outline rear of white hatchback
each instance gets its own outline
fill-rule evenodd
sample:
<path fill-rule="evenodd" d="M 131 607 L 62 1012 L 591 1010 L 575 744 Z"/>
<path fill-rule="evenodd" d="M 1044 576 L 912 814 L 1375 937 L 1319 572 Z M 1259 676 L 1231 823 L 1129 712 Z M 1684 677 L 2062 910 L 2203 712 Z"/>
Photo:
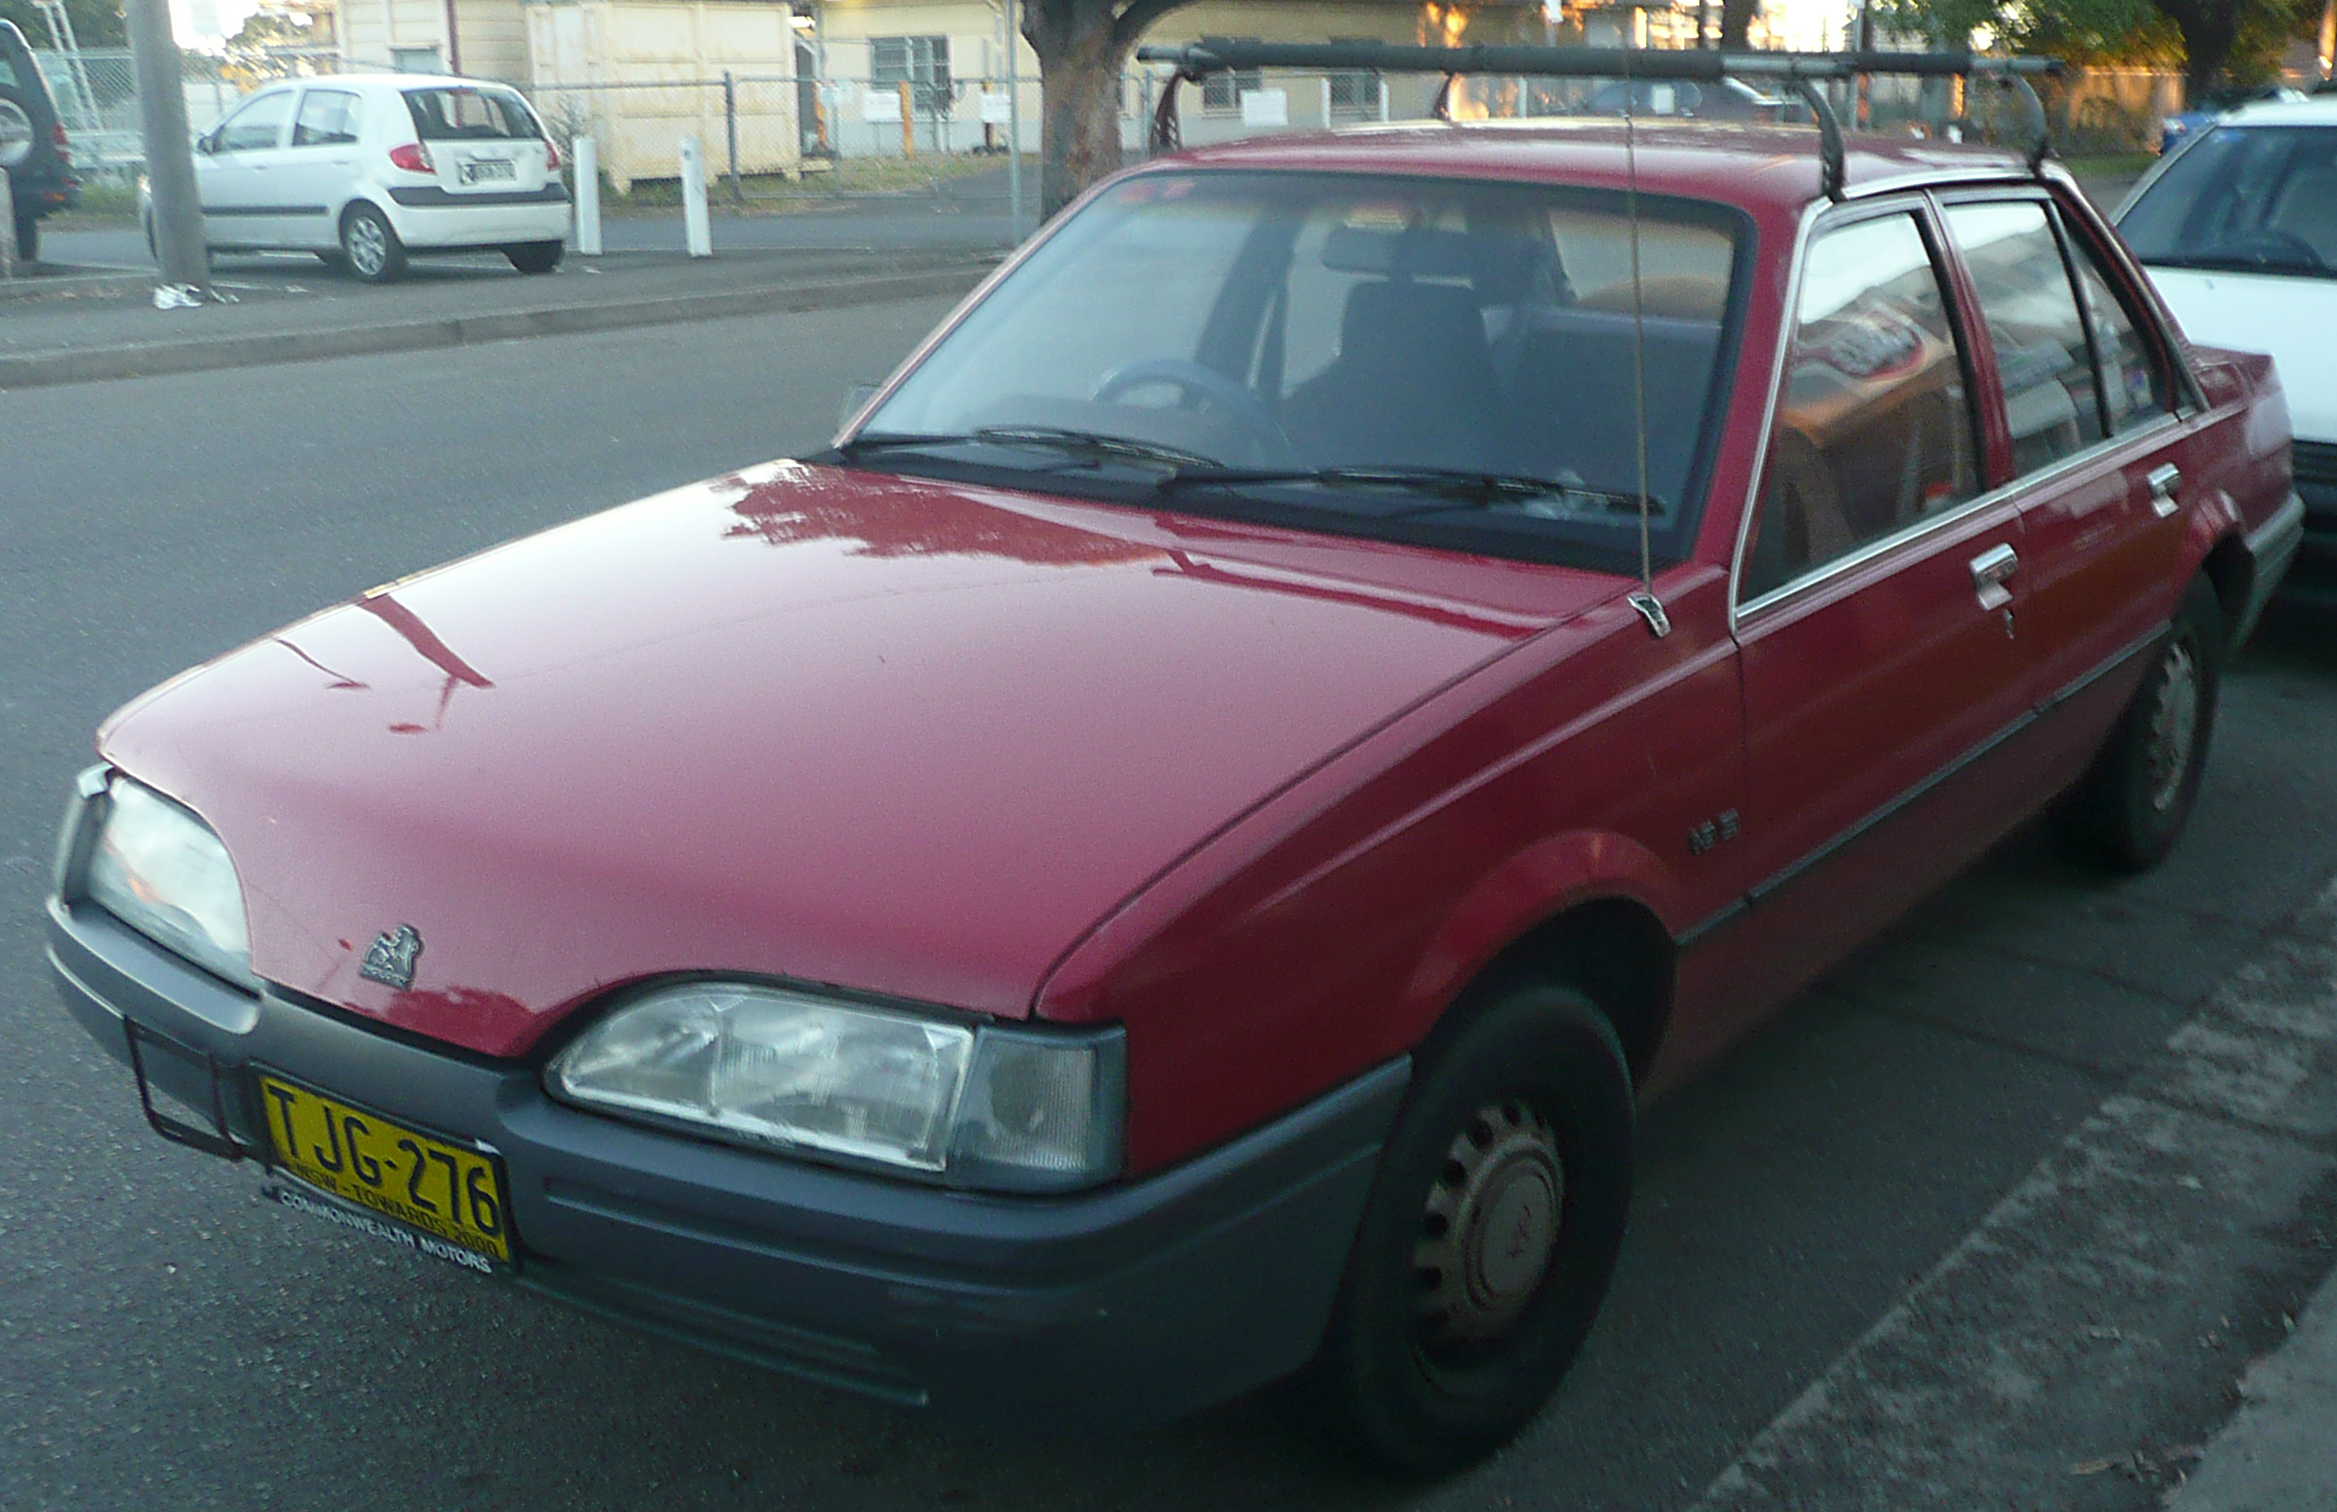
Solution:
<path fill-rule="evenodd" d="M 557 150 L 530 107 L 516 91 L 467 79 L 400 77 L 383 91 L 390 99 L 375 104 L 384 153 L 366 165 L 394 240 L 378 273 L 360 265 L 363 249 L 342 238 L 352 271 L 363 277 L 394 277 L 405 250 L 496 248 L 522 272 L 547 272 L 560 262 L 570 213 Z"/>

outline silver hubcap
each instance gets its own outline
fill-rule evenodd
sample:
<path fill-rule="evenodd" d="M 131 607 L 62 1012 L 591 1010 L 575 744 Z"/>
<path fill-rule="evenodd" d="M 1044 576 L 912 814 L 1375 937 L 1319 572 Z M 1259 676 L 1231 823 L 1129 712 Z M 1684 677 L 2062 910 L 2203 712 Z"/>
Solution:
<path fill-rule="evenodd" d="M 2200 681 L 2198 661 L 2189 642 L 2179 640 L 2169 647 L 2160 666 L 2157 695 L 2152 711 L 2148 753 L 2147 792 L 2153 811 L 2163 814 L 2171 810 L 2180 797 L 2197 733 Z"/>
<path fill-rule="evenodd" d="M 1430 1343 L 1473 1343 L 1495 1338 L 1513 1326 L 1533 1298 L 1556 1247 L 1563 1209 L 1564 1177 L 1550 1125 L 1530 1106 L 1515 1100 L 1481 1108 L 1451 1142 L 1443 1168 L 1428 1197 L 1414 1256 L 1422 1291 L 1418 1310 L 1423 1338 Z"/>
<path fill-rule="evenodd" d="M 387 260 L 386 238 L 380 225 L 369 217 L 357 217 L 350 222 L 345 240 L 345 251 L 353 267 L 368 276 L 380 273 Z"/>

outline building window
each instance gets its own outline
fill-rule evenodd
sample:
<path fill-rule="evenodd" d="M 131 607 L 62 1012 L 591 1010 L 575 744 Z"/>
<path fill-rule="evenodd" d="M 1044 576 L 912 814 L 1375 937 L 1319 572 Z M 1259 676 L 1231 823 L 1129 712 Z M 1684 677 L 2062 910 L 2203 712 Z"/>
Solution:
<path fill-rule="evenodd" d="M 1379 101 L 1379 75 L 1370 71 L 1335 71 L 1328 75 L 1330 109 L 1335 113 L 1376 115 Z M 1378 39 L 1343 37 L 1333 37 L 1335 43 L 1371 42 Z"/>
<path fill-rule="evenodd" d="M 946 111 L 952 98 L 949 40 L 946 36 L 873 37 L 870 39 L 870 87 L 877 91 L 895 91 L 903 82 L 912 85 L 914 108 L 922 112 Z"/>
<path fill-rule="evenodd" d="M 1235 73 L 1211 73 L 1203 83 L 1203 106 L 1205 111 L 1231 112 L 1240 110 L 1242 94 L 1263 89 L 1263 74 L 1257 70 Z M 1256 41 L 1255 37 L 1231 40 Z"/>
<path fill-rule="evenodd" d="M 394 47 L 390 49 L 393 71 L 404 73 L 437 74 L 442 72 L 438 47 Z"/>

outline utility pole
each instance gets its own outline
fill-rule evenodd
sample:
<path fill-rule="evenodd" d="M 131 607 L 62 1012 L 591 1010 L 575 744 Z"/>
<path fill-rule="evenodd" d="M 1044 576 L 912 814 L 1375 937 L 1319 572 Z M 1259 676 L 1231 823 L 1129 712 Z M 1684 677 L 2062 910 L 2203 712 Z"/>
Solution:
<path fill-rule="evenodd" d="M 1008 95 L 1008 144 L 1009 228 L 1012 239 L 1019 243 L 1022 230 L 1021 114 L 1020 109 L 1019 50 L 1021 42 L 1017 0 L 1004 0 L 1003 17 L 1006 34 L 1005 76 Z"/>
<path fill-rule="evenodd" d="M 185 105 L 182 63 L 173 34 L 167 0 L 125 0 L 125 18 L 133 56 L 151 201 L 152 226 L 164 284 L 193 286 L 208 298 L 212 291 Z"/>
<path fill-rule="evenodd" d="M 2333 65 L 2337 65 L 2337 0 L 2327 0 L 2319 31 L 2317 52 L 2321 77 L 2325 82 L 2337 76 L 2333 71 Z"/>

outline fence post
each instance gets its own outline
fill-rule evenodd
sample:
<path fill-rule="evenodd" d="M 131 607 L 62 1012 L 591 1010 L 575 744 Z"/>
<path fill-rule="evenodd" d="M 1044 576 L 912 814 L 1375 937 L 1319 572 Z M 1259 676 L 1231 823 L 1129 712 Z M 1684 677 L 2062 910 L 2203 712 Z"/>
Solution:
<path fill-rule="evenodd" d="M 576 181 L 575 207 L 577 250 L 581 256 L 600 256 L 602 251 L 600 187 L 596 139 L 590 136 L 573 138 L 572 147 Z"/>
<path fill-rule="evenodd" d="M 696 137 L 685 137 L 680 140 L 680 173 L 685 215 L 685 232 L 688 255 L 694 258 L 711 257 L 711 246 L 702 143 Z"/>
<path fill-rule="evenodd" d="M 901 129 L 903 157 L 914 158 L 917 154 L 914 139 L 914 113 L 912 99 L 913 90 L 910 82 L 904 79 L 898 86 L 901 109 Z"/>
<path fill-rule="evenodd" d="M 724 70 L 723 82 L 727 140 L 728 170 L 734 204 L 743 207 L 744 199 L 739 160 L 737 103 L 735 78 L 732 71 Z"/>

